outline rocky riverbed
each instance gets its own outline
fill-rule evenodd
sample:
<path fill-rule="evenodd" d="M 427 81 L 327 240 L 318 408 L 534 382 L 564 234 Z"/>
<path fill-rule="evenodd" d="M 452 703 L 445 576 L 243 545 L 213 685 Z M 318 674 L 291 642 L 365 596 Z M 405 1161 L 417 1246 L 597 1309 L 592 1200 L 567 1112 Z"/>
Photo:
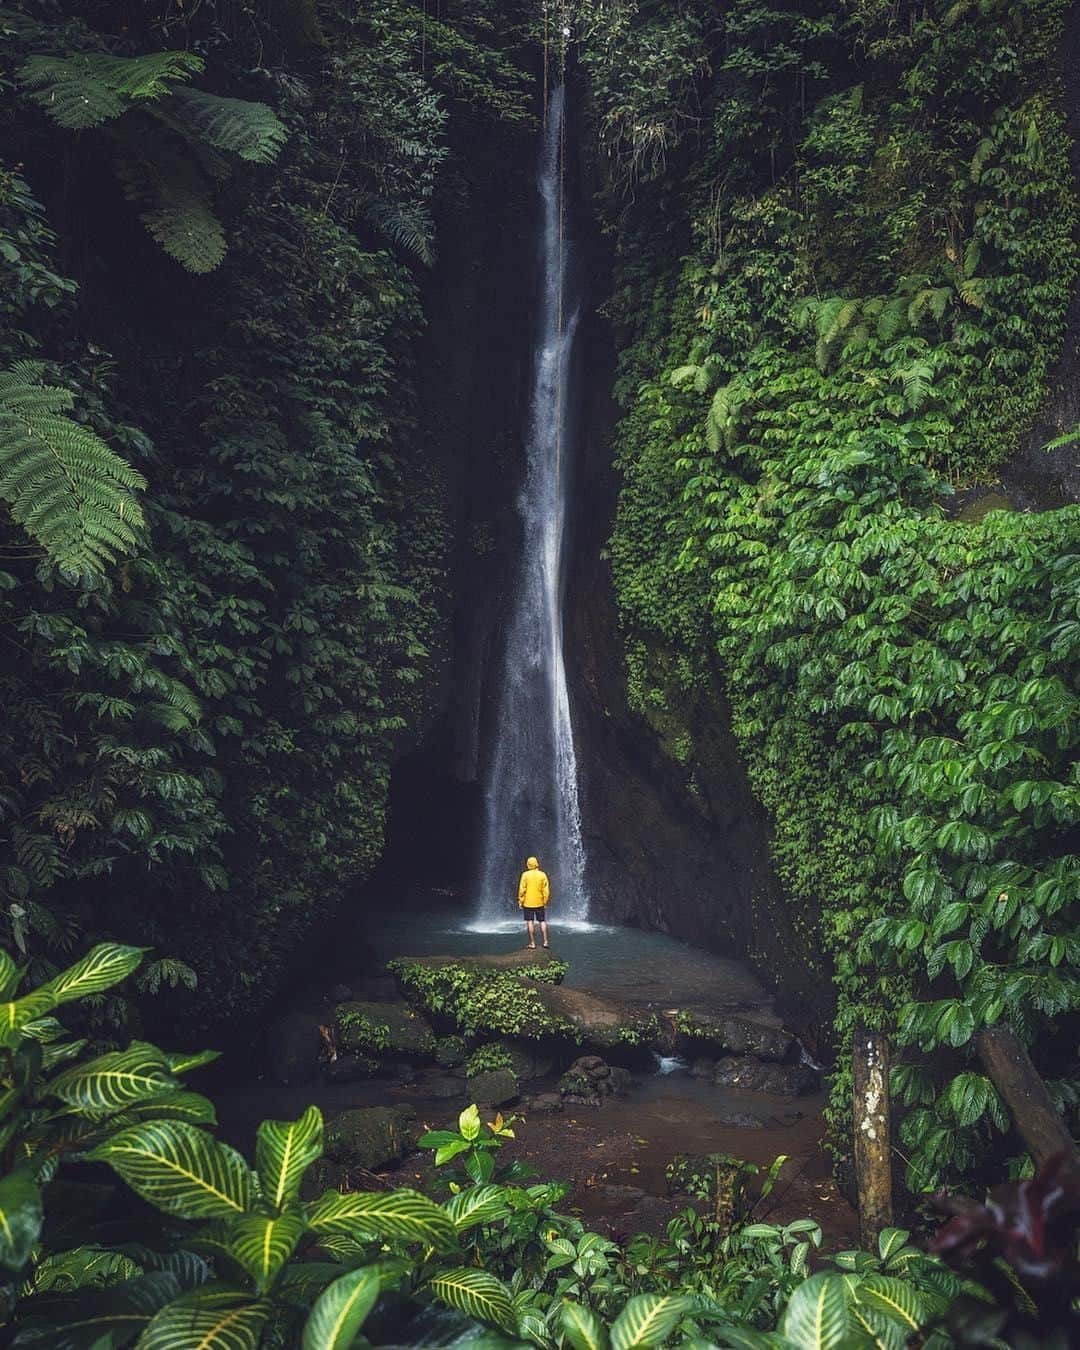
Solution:
<path fill-rule="evenodd" d="M 222 1126 L 242 1144 L 263 1116 L 286 1117 L 314 1100 L 328 1118 L 327 1156 L 313 1184 L 350 1189 L 424 1177 L 431 1163 L 415 1142 L 428 1127 L 447 1127 L 468 1102 L 520 1117 L 509 1152 L 572 1186 L 567 1202 L 607 1232 L 657 1231 L 692 1198 L 668 1172 L 673 1157 L 724 1154 L 767 1165 L 780 1153 L 789 1156 L 770 1204 L 773 1218 L 816 1217 L 842 1242 L 852 1234 L 853 1214 L 833 1186 L 822 1151 L 821 1078 L 773 1010 L 770 998 L 743 966 L 685 947 L 686 960 L 618 963 L 592 970 L 589 989 L 573 983 L 575 967 L 556 952 L 512 950 L 430 952 L 365 963 L 356 975 L 312 996 L 268 1029 L 259 1079 L 222 1101 Z"/>

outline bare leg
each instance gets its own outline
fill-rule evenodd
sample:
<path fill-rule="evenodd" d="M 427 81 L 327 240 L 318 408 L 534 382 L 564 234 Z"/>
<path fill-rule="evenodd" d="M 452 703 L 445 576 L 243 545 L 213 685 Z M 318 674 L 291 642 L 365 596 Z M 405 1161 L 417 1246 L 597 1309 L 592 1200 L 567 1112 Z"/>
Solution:
<path fill-rule="evenodd" d="M 530 918 L 526 920 L 529 939 L 528 945 L 530 949 L 535 949 L 536 945 L 535 940 L 535 935 L 534 920 Z"/>
<path fill-rule="evenodd" d="M 546 920 L 542 920 L 540 925 L 543 939 L 543 945 L 546 949 L 549 945 L 548 938 L 548 926 Z"/>

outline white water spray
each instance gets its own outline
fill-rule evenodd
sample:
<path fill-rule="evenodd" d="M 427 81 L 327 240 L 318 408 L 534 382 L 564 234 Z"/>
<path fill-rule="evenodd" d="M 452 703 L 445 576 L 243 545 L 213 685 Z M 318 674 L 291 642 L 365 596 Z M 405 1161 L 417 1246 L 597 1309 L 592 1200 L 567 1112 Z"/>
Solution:
<path fill-rule="evenodd" d="M 538 173 L 542 220 L 540 328 L 535 352 L 524 484 L 517 503 L 523 529 L 516 587 L 510 610 L 485 792 L 485 825 L 480 877 L 480 902 L 476 926 L 488 926 L 516 915 L 516 884 L 526 857 L 535 853 L 552 881 L 552 921 L 585 921 L 588 913 L 577 769 L 563 647 L 563 565 L 570 463 L 567 388 L 578 310 L 570 295 L 563 173 L 565 90 L 556 86 L 548 103 Z"/>

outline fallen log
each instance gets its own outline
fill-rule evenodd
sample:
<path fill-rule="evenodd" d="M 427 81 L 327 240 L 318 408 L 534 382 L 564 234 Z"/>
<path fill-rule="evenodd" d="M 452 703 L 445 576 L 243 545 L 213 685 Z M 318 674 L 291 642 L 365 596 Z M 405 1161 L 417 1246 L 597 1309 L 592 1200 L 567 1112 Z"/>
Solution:
<path fill-rule="evenodd" d="M 1063 1152 L 1076 1156 L 1076 1147 L 1061 1118 L 1055 1109 L 1046 1086 L 1017 1036 L 1006 1025 L 982 1028 L 974 1037 L 976 1051 L 987 1075 L 1008 1107 L 1015 1126 L 1039 1168 L 1051 1157 Z"/>
<path fill-rule="evenodd" d="M 853 1037 L 853 1106 L 854 1152 L 861 1244 L 866 1251 L 876 1251 L 879 1233 L 893 1223 L 891 1119 L 889 1092 L 889 1057 L 888 1042 L 883 1034 L 859 1026 Z"/>

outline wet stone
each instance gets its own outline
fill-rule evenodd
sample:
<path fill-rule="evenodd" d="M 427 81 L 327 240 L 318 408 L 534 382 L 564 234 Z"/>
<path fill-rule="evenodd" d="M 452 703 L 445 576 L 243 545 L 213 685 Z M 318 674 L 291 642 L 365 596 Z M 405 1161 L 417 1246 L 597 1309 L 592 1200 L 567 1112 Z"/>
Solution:
<path fill-rule="evenodd" d="M 713 1082 L 719 1086 L 733 1087 L 790 1097 L 801 1096 L 816 1090 L 820 1081 L 817 1073 L 808 1066 L 767 1063 L 752 1057 L 725 1057 L 715 1064 Z"/>
<path fill-rule="evenodd" d="M 520 1095 L 520 1088 L 516 1077 L 510 1070 L 500 1069 L 479 1074 L 467 1080 L 466 1092 L 470 1099 L 481 1105 L 498 1106 L 516 1101 Z"/>
<path fill-rule="evenodd" d="M 326 1133 L 326 1155 L 329 1160 L 349 1169 L 375 1170 L 395 1164 L 411 1149 L 415 1139 L 415 1113 L 405 1107 L 372 1107 L 347 1110 L 330 1121 Z"/>

